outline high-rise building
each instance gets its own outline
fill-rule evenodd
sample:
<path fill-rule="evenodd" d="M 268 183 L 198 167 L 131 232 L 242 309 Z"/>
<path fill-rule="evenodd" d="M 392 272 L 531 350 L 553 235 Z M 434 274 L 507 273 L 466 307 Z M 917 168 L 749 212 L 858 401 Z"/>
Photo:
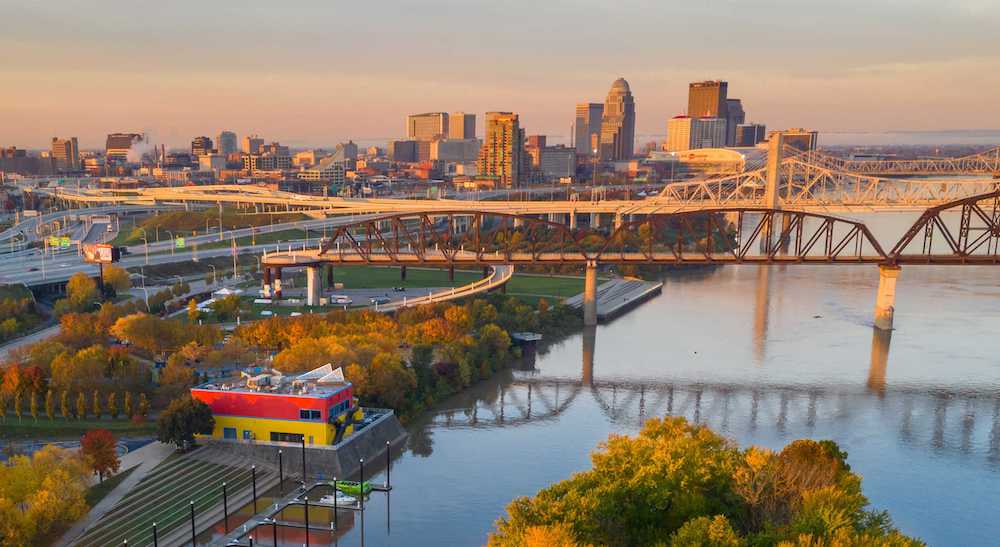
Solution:
<path fill-rule="evenodd" d="M 221 131 L 217 136 L 216 143 L 219 154 L 227 156 L 238 151 L 238 143 L 237 136 L 234 132 L 228 131 Z"/>
<path fill-rule="evenodd" d="M 738 125 L 745 123 L 745 113 L 740 99 L 727 99 L 727 133 L 726 146 L 734 146 L 736 141 L 736 129 Z"/>
<path fill-rule="evenodd" d="M 246 154 L 259 154 L 262 150 L 264 146 L 264 140 L 256 135 L 246 135 L 242 141 L 242 152 Z"/>
<path fill-rule="evenodd" d="M 623 78 L 619 78 L 613 84 L 606 99 L 603 112 L 599 145 L 599 156 L 602 161 L 614 161 L 631 159 L 633 153 L 635 129 L 635 103 L 628 84 Z"/>
<path fill-rule="evenodd" d="M 727 120 L 723 118 L 698 118 L 692 123 L 691 130 L 691 148 L 720 148 L 726 145 Z"/>
<path fill-rule="evenodd" d="M 107 163 L 125 163 L 129 161 L 129 153 L 134 145 L 143 142 L 143 135 L 132 133 L 115 133 L 107 135 L 105 157 Z M 134 158 L 138 163 L 139 158 Z"/>
<path fill-rule="evenodd" d="M 531 135 L 526 138 L 525 150 L 530 159 L 530 164 L 533 169 L 537 169 L 540 167 L 541 155 L 541 151 L 546 145 L 546 136 L 542 135 Z"/>
<path fill-rule="evenodd" d="M 591 156 L 599 140 L 600 131 L 604 108 L 603 104 L 599 103 L 581 103 L 576 105 L 576 112 L 574 126 L 574 138 L 577 155 L 582 156 Z"/>
<path fill-rule="evenodd" d="M 417 141 L 411 140 L 398 140 L 389 142 L 387 146 L 387 150 L 389 159 L 395 162 L 411 163 L 417 161 Z"/>
<path fill-rule="evenodd" d="M 333 156 L 336 158 L 336 161 L 350 161 L 352 162 L 356 160 L 358 155 L 358 147 L 352 140 L 345 143 L 338 143 L 335 148 Z"/>
<path fill-rule="evenodd" d="M 480 148 L 480 144 L 478 139 L 439 139 L 431 142 L 430 160 L 436 160 L 449 163 L 468 163 L 476 161 Z"/>
<path fill-rule="evenodd" d="M 62 171 L 78 171 L 81 167 L 77 137 L 73 137 L 66 139 L 61 139 L 53 136 L 51 143 L 51 156 L 56 163 L 56 169 Z"/>
<path fill-rule="evenodd" d="M 785 145 L 794 148 L 804 151 L 812 151 L 816 149 L 818 141 L 818 132 L 799 128 L 794 128 L 781 131 L 777 131 L 783 135 L 783 141 Z M 777 132 L 771 131 L 772 135 Z"/>
<path fill-rule="evenodd" d="M 408 139 L 429 141 L 437 137 L 442 137 L 448 135 L 449 123 L 448 113 L 440 112 L 411 115 L 407 117 L 407 135 Z"/>
<path fill-rule="evenodd" d="M 540 151 L 540 159 L 538 168 L 546 179 L 555 179 L 567 177 L 571 177 L 575 174 L 576 166 L 576 149 L 560 145 L 558 146 L 542 147 Z"/>
<path fill-rule="evenodd" d="M 524 172 L 524 131 L 520 128 L 518 115 L 510 112 L 486 112 L 485 138 L 479 154 L 478 175 L 496 180 L 498 186 L 514 187 L 520 185 Z"/>
<path fill-rule="evenodd" d="M 762 124 L 750 123 L 752 124 L 741 124 L 737 126 L 736 133 L 735 146 L 740 147 L 752 147 L 766 139 L 766 127 Z"/>
<path fill-rule="evenodd" d="M 727 118 L 727 97 L 728 83 L 724 81 L 703 81 L 689 83 L 688 115 L 694 118 Z"/>
<path fill-rule="evenodd" d="M 665 151 L 672 152 L 685 151 L 692 148 L 692 127 L 697 123 L 697 119 L 686 116 L 675 116 L 668 121 L 667 128 L 667 139 L 665 147 Z"/>
<path fill-rule="evenodd" d="M 196 157 L 208 154 L 213 151 L 213 142 L 208 136 L 200 136 L 193 139 L 191 143 L 191 154 Z"/>
<path fill-rule="evenodd" d="M 459 112 L 454 112 L 449 115 L 448 122 L 448 139 L 475 139 L 475 126 L 476 118 L 475 114 Z"/>

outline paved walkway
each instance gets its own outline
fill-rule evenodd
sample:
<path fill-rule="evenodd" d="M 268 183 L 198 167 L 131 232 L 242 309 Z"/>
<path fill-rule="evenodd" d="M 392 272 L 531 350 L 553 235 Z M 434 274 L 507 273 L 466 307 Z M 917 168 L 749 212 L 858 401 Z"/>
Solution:
<path fill-rule="evenodd" d="M 121 457 L 119 466 L 122 471 L 135 467 L 134 471 L 121 483 L 104 497 L 90 512 L 65 533 L 57 544 L 66 545 L 86 531 L 90 527 L 97 522 L 148 474 L 165 459 L 175 451 L 176 446 L 155 441 Z"/>

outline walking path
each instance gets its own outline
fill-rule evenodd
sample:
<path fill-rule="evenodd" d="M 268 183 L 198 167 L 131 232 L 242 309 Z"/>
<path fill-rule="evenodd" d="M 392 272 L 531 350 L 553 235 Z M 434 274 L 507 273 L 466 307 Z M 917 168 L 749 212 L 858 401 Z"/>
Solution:
<path fill-rule="evenodd" d="M 120 473 L 135 466 L 133 472 L 113 490 L 106 495 L 88 514 L 63 535 L 58 544 L 65 545 L 82 534 L 91 526 L 97 522 L 146 476 L 151 471 L 175 451 L 176 446 L 155 441 L 121 457 L 120 462 Z"/>

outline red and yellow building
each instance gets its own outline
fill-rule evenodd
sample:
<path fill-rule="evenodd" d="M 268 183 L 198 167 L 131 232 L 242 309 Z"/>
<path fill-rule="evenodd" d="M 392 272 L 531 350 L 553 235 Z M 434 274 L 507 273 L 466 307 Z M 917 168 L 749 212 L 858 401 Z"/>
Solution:
<path fill-rule="evenodd" d="M 214 437 L 233 440 L 273 442 L 300 442 L 304 439 L 307 444 L 332 445 L 353 433 L 353 423 L 362 419 L 363 413 L 353 396 L 352 384 L 344 379 L 340 369 L 334 370 L 329 364 L 298 376 L 286 376 L 276 370 L 262 369 L 241 372 L 241 378 L 202 384 L 191 389 L 192 397 L 205 403 L 211 408 L 215 421 Z"/>

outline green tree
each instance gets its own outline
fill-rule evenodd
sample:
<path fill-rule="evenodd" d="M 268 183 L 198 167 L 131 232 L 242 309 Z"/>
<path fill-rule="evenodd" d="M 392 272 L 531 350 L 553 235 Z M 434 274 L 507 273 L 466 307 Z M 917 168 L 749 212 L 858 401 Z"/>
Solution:
<path fill-rule="evenodd" d="M 85 396 L 83 392 L 79 392 L 77 397 L 76 404 L 76 419 L 85 419 L 87 414 L 86 400 Z"/>
<path fill-rule="evenodd" d="M 107 410 L 112 419 L 118 419 L 119 411 L 117 401 L 117 394 L 113 391 L 108 393 L 106 402 Z"/>
<path fill-rule="evenodd" d="M 51 420 L 55 417 L 54 400 L 54 394 L 51 388 L 46 392 L 45 401 L 45 412 L 47 417 Z"/>
<path fill-rule="evenodd" d="M 182 448 L 195 443 L 195 434 L 211 434 L 215 425 L 215 420 L 208 405 L 187 395 L 172 401 L 168 407 L 162 412 L 158 421 L 158 441 L 166 443 L 173 443 Z"/>

